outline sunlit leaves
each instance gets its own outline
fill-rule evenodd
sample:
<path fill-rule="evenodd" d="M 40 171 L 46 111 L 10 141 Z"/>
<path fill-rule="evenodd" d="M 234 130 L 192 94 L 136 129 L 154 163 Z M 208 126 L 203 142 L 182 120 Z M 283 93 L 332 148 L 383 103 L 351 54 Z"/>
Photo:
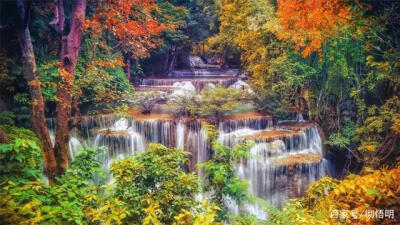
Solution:
<path fill-rule="evenodd" d="M 371 106 L 369 115 L 366 119 L 363 126 L 359 127 L 357 130 L 356 137 L 360 142 L 359 150 L 364 150 L 368 152 L 372 152 L 378 149 L 383 143 L 386 134 L 391 130 L 396 133 L 399 133 L 398 126 L 400 107 L 400 101 L 398 97 L 394 97 L 387 100 L 385 104 L 379 108 L 375 106 Z"/>
<path fill-rule="evenodd" d="M 367 217 L 366 210 L 382 210 L 397 209 L 400 198 L 399 180 L 400 176 L 400 164 L 390 170 L 385 168 L 377 171 L 371 170 L 363 175 L 350 175 L 341 181 L 328 177 L 324 178 L 310 186 L 305 196 L 299 200 L 288 203 L 282 207 L 282 211 L 274 209 L 267 209 L 271 214 L 271 221 L 280 224 L 342 224 L 356 224 L 360 223 L 373 224 L 386 224 L 396 223 L 396 220 L 385 218 L 380 219 Z M 345 210 L 349 212 L 348 217 L 332 217 L 332 210 Z M 357 218 L 350 215 L 351 210 L 357 212 Z M 298 222 L 303 221 L 304 223 Z"/>
<path fill-rule="evenodd" d="M 140 154 L 134 158 L 130 157 L 125 159 L 116 161 L 112 166 L 112 170 L 116 185 L 115 190 L 115 195 L 131 206 L 130 207 L 132 214 L 127 219 L 133 223 L 139 223 L 144 222 L 150 224 L 171 224 L 176 216 L 183 210 L 189 210 L 196 205 L 194 195 L 197 191 L 198 186 L 196 177 L 192 173 L 188 174 L 183 171 L 181 167 L 186 161 L 186 153 L 181 150 L 170 148 L 155 144 L 151 144 L 146 153 Z"/>
<path fill-rule="evenodd" d="M 338 32 L 339 28 L 343 28 L 350 18 L 350 9 L 343 0 L 323 0 L 319 1 L 313 0 L 278 0 L 278 12 L 277 14 L 281 22 L 282 28 L 277 31 L 278 37 L 282 39 L 289 39 L 296 44 L 297 49 L 302 49 L 302 55 L 305 57 L 316 51 L 321 53 L 321 47 L 330 37 Z"/>
<path fill-rule="evenodd" d="M 11 139 L 13 143 L 5 145 L 0 145 L 0 161 L 6 160 L 8 162 L 1 162 L 1 166 L 0 187 L 0 220 L 7 224 L 41 224 L 45 225 L 56 224 L 89 224 L 84 211 L 91 207 L 97 207 L 101 202 L 94 202 L 95 198 L 88 197 L 98 193 L 95 186 L 88 185 L 94 183 L 93 175 L 99 171 L 99 162 L 95 159 L 96 155 L 96 151 L 92 149 L 82 150 L 65 174 L 57 179 L 56 185 L 49 186 L 39 179 L 42 175 L 41 157 L 41 150 L 35 141 L 27 139 Z"/>
<path fill-rule="evenodd" d="M 162 31 L 168 29 L 168 27 L 157 20 L 153 15 L 153 11 L 160 11 L 154 0 L 136 1 L 129 0 L 115 1 L 116 0 L 110 1 L 103 0 L 97 2 L 96 13 L 89 18 L 85 23 L 85 28 L 93 39 L 99 39 L 99 44 L 105 46 L 105 40 L 102 40 L 102 34 L 107 31 L 113 35 L 117 42 L 114 48 L 119 46 L 123 47 L 123 52 L 130 52 L 133 58 L 148 56 L 151 49 L 158 47 L 161 43 L 161 41 L 158 37 Z"/>

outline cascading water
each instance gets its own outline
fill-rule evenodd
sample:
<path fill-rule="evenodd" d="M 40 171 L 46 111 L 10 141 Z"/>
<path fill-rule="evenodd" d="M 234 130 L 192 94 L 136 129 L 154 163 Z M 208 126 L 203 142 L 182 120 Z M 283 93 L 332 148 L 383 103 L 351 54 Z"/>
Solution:
<path fill-rule="evenodd" d="M 256 143 L 249 149 L 251 157 L 246 159 L 241 159 L 236 166 L 237 175 L 241 178 L 248 180 L 249 184 L 248 191 L 254 196 L 268 201 L 275 206 L 280 206 L 289 198 L 301 196 L 310 184 L 325 175 L 325 162 L 323 155 L 322 143 L 317 126 L 304 120 L 301 113 L 294 114 L 292 120 L 280 121 L 274 126 L 272 117 L 254 112 L 249 113 L 237 114 L 220 121 L 216 126 L 219 131 L 218 140 L 229 146 L 233 146 L 246 140 L 252 140 Z M 113 115 L 83 117 L 79 125 L 72 130 L 69 144 L 70 148 L 70 159 L 74 159 L 80 148 L 105 146 L 108 150 L 100 156 L 104 170 L 108 171 L 113 160 L 135 154 L 144 151 L 149 143 L 159 143 L 169 147 L 183 149 L 190 153 L 190 161 L 186 168 L 190 171 L 194 171 L 199 163 L 207 161 L 211 156 L 210 148 L 205 130 L 201 121 L 189 119 L 173 119 L 169 117 L 125 117 Z M 237 76 L 237 71 L 212 68 L 182 71 L 174 71 L 170 73 L 168 78 L 149 78 L 142 81 L 140 88 L 162 88 L 169 91 L 171 97 L 182 95 L 186 96 L 194 94 L 205 87 L 212 87 L 217 84 L 221 84 L 226 87 L 231 85 L 235 88 L 251 91 L 248 85 Z M 247 203 L 239 206 L 234 201 L 227 199 L 228 206 L 232 213 L 240 214 L 245 213 L 250 213 L 260 218 L 266 218 L 266 214 L 260 205 Z M 54 120 L 49 120 L 49 129 L 53 144 L 55 125 Z M 203 178 L 203 171 L 199 170 L 198 175 Z M 107 178 L 111 179 L 109 173 Z"/>
<path fill-rule="evenodd" d="M 250 150 L 250 158 L 241 160 L 236 166 L 237 175 L 241 178 L 248 180 L 249 184 L 249 192 L 256 197 L 264 199 L 276 206 L 280 206 L 289 198 L 301 196 L 310 184 L 325 175 L 322 144 L 317 126 L 310 123 L 303 123 L 287 125 L 282 124 L 277 127 L 273 126 L 271 116 L 254 116 L 229 118 L 220 122 L 217 127 L 220 133 L 218 140 L 227 145 L 232 146 L 247 139 L 254 140 L 255 144 Z M 103 116 L 101 117 L 90 117 L 84 118 L 81 124 L 71 132 L 70 145 L 70 158 L 74 159 L 80 147 L 93 147 L 106 146 L 108 150 L 100 159 L 103 165 L 104 170 L 108 171 L 113 159 L 126 157 L 145 150 L 148 143 L 153 142 L 162 144 L 171 147 L 181 148 L 191 153 L 189 171 L 195 170 L 197 164 L 207 160 L 211 157 L 205 131 L 201 122 L 197 120 L 163 120 L 159 119 L 137 120 L 131 117 Z M 247 203 L 240 206 L 229 200 L 230 211 L 237 213 L 250 213 L 265 219 L 266 215 L 261 205 Z M 50 130 L 54 132 L 54 126 L 50 126 Z"/>
<path fill-rule="evenodd" d="M 180 120 L 177 125 L 176 140 L 176 148 L 179 149 L 184 149 L 185 135 L 185 126 L 184 121 Z"/>
<path fill-rule="evenodd" d="M 185 150 L 191 153 L 190 160 L 189 170 L 193 171 L 199 163 L 206 161 L 209 157 L 209 148 L 207 140 L 207 136 L 206 132 L 203 128 L 202 124 L 198 121 L 191 121 L 187 123 L 187 133 L 185 146 Z"/>
<path fill-rule="evenodd" d="M 196 90 L 200 90 L 204 88 L 209 84 L 217 85 L 221 85 L 225 87 L 227 87 L 233 84 L 238 81 L 239 78 L 230 76 L 220 77 L 217 78 L 213 76 L 209 76 L 211 77 L 191 78 L 187 77 L 183 78 L 178 78 L 174 77 L 170 78 L 145 78 L 141 81 L 137 87 L 142 88 L 140 89 L 145 90 L 147 88 L 151 90 L 156 89 L 164 90 L 168 87 L 174 88 L 174 84 L 180 82 L 191 82 L 192 84 L 196 89 Z"/>
<path fill-rule="evenodd" d="M 324 161 L 322 158 L 322 143 L 317 126 L 310 126 L 286 136 L 281 136 L 273 135 L 275 130 L 268 130 L 264 131 L 249 129 L 240 129 L 227 134 L 220 135 L 220 140 L 227 144 L 231 145 L 241 142 L 243 137 L 256 140 L 256 143 L 250 150 L 250 157 L 247 159 L 242 159 L 236 166 L 236 170 L 239 177 L 249 181 L 249 193 L 256 197 L 266 200 L 271 204 L 275 206 L 280 206 L 289 198 L 300 197 L 305 191 L 308 186 L 325 175 Z M 230 200 L 228 202 L 231 211 L 237 213 L 249 213 L 255 215 L 262 220 L 267 216 L 261 205 L 246 203 L 240 207 Z M 288 132 L 288 130 L 280 130 L 283 132 Z"/>

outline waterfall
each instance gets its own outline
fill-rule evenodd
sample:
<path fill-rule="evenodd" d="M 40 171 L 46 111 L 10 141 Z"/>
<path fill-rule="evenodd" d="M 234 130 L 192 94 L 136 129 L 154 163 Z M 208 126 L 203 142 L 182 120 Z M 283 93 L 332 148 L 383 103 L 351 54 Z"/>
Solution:
<path fill-rule="evenodd" d="M 180 149 L 184 149 L 185 133 L 185 126 L 184 121 L 180 120 L 177 125 L 176 132 L 176 148 Z"/>
<path fill-rule="evenodd" d="M 245 113 L 228 117 L 220 122 L 216 126 L 219 131 L 218 141 L 230 146 L 249 140 L 254 140 L 254 145 L 249 149 L 251 157 L 246 159 L 241 159 L 235 166 L 236 173 L 240 178 L 248 180 L 249 184 L 248 191 L 256 197 L 266 200 L 272 204 L 279 207 L 290 198 L 302 196 L 309 185 L 325 175 L 326 160 L 323 159 L 323 153 L 322 142 L 317 125 L 306 121 L 294 123 L 293 121 L 274 125 L 271 116 L 254 113 Z M 212 156 L 205 129 L 200 120 L 182 119 L 154 119 L 138 118 L 127 116 L 107 115 L 84 117 L 80 123 L 71 132 L 69 146 L 71 160 L 74 159 L 80 148 L 85 147 L 95 147 L 105 146 L 107 151 L 99 156 L 103 168 L 107 175 L 107 180 L 113 179 L 109 173 L 110 165 L 114 160 L 145 151 L 149 143 L 159 143 L 169 147 L 181 148 L 190 153 L 187 169 L 193 172 L 199 163 L 207 161 Z M 245 203 L 239 206 L 230 199 L 226 199 L 230 212 L 239 214 L 248 213 L 255 215 L 259 218 L 267 218 L 262 206 L 257 204 Z M 54 120 L 50 119 L 48 125 L 53 142 L 55 126 Z M 203 178 L 203 171 L 199 171 L 199 176 Z M 199 194 L 199 198 L 205 197 Z"/>
<path fill-rule="evenodd" d="M 83 146 L 81 142 L 78 137 L 78 136 L 74 131 L 76 130 L 72 130 L 71 133 L 69 143 L 69 157 L 71 161 L 75 159 L 76 155 L 80 152 L 78 151 L 83 148 Z"/>
<path fill-rule="evenodd" d="M 288 199 L 302 196 L 309 185 L 325 175 L 326 168 L 330 165 L 323 157 L 322 141 L 316 124 L 305 121 L 301 113 L 294 111 L 288 113 L 287 120 L 278 121 L 275 125 L 271 116 L 256 112 L 235 114 L 225 118 L 215 125 L 219 132 L 218 140 L 226 145 L 231 147 L 237 144 L 250 140 L 254 143 L 249 150 L 249 158 L 239 160 L 235 166 L 237 176 L 249 182 L 248 191 L 251 195 L 267 201 L 271 204 L 278 207 L 282 206 Z M 183 166 L 189 171 L 195 171 L 198 164 L 209 160 L 212 154 L 204 127 L 201 120 L 183 118 L 174 120 L 170 117 L 144 116 L 101 115 L 103 116 L 85 116 L 78 125 L 71 130 L 69 145 L 69 156 L 73 161 L 80 148 L 105 146 L 107 150 L 98 157 L 107 176 L 106 180 L 113 180 L 109 170 L 113 161 L 145 151 L 149 143 L 158 143 L 166 146 L 185 150 L 190 153 L 188 165 Z M 195 95 L 207 86 L 211 88 L 219 85 L 247 90 L 250 94 L 252 91 L 248 84 L 243 81 L 239 69 L 222 69 L 215 66 L 206 64 L 198 57 L 192 57 L 193 68 L 185 70 L 175 70 L 169 73 L 167 78 L 151 77 L 142 79 L 136 86 L 136 90 L 143 91 L 161 91 L 169 93 L 169 97 Z M 238 214 L 251 214 L 262 220 L 268 216 L 260 204 L 246 202 L 239 206 L 232 199 L 226 198 L 227 205 L 231 213 Z M 52 142 L 54 145 L 55 119 L 48 119 L 48 125 Z M 195 198 L 202 199 L 207 197 L 201 192 Z M 198 169 L 198 176 L 204 178 L 204 171 Z"/>
<path fill-rule="evenodd" d="M 279 207 L 290 198 L 299 197 L 304 193 L 309 185 L 325 175 L 324 162 L 322 159 L 322 142 L 316 126 L 309 126 L 295 134 L 284 138 L 280 137 L 275 137 L 273 141 L 264 134 L 265 138 L 258 138 L 256 143 L 250 150 L 250 157 L 247 159 L 242 159 L 236 166 L 237 175 L 241 178 L 249 181 L 249 193 L 259 198 L 267 200 L 273 205 Z M 265 219 L 267 215 L 260 205 L 247 203 L 242 206 L 238 206 L 229 201 L 231 212 L 248 213 L 255 215 L 261 219 Z M 237 140 L 243 134 L 248 137 L 252 135 L 257 136 L 257 131 L 248 129 L 229 135 Z M 220 137 L 225 141 L 229 140 L 225 137 Z M 271 130 L 266 132 L 272 133 L 275 131 Z"/>
<path fill-rule="evenodd" d="M 206 78 L 208 77 L 194 78 L 186 78 L 188 77 L 182 78 L 144 78 L 138 85 L 139 88 L 152 87 L 153 89 L 156 88 L 165 89 L 170 86 L 173 90 L 174 83 L 176 86 L 176 83 L 181 82 L 191 82 L 196 89 L 196 90 L 200 90 L 204 88 L 209 84 L 218 85 L 218 84 L 227 87 L 235 83 L 240 78 L 236 77 L 226 76 L 227 77 L 217 78 L 212 77 Z"/>
<path fill-rule="evenodd" d="M 209 148 L 207 140 L 207 136 L 206 132 L 203 128 L 201 123 L 198 121 L 189 121 L 187 124 L 187 133 L 186 142 L 185 144 L 186 148 L 185 150 L 191 153 L 191 159 L 190 163 L 189 168 L 192 171 L 196 169 L 196 165 L 209 159 L 210 154 L 209 153 Z"/>
<path fill-rule="evenodd" d="M 271 117 L 266 115 L 244 114 L 229 118 L 218 123 L 217 127 L 219 131 L 218 141 L 230 146 L 252 139 L 256 143 L 249 149 L 250 157 L 246 159 L 241 159 L 235 166 L 236 173 L 239 178 L 249 181 L 248 191 L 251 195 L 265 200 L 275 206 L 280 207 L 290 198 L 300 197 L 304 194 L 308 186 L 325 175 L 328 164 L 323 158 L 322 142 L 317 125 L 305 121 L 296 123 L 280 123 L 276 126 L 273 125 Z M 103 170 L 107 173 L 106 182 L 113 179 L 109 172 L 112 162 L 116 159 L 120 159 L 144 151 L 149 143 L 153 142 L 182 149 L 191 153 L 188 171 L 194 171 L 199 163 L 207 161 L 211 156 L 210 147 L 207 139 L 206 132 L 200 120 L 192 120 L 136 119 L 132 117 L 111 116 L 85 117 L 79 125 L 71 131 L 69 146 L 71 160 L 74 159 L 80 148 L 85 147 L 95 147 L 105 146 L 107 149 L 106 153 L 99 156 Z M 238 205 L 231 199 L 227 198 L 226 203 L 231 213 L 240 214 L 251 214 L 260 219 L 264 219 L 268 216 L 262 206 L 256 203 L 250 203 L 246 202 L 242 205 Z M 49 120 L 49 129 L 54 142 L 54 120 Z M 200 200 L 205 198 L 204 194 L 200 193 L 195 197 Z M 204 170 L 198 172 L 199 177 L 204 177 Z"/>
<path fill-rule="evenodd" d="M 303 119 L 303 114 L 300 112 L 298 112 L 296 116 L 296 121 L 299 122 L 305 122 L 304 117 Z"/>

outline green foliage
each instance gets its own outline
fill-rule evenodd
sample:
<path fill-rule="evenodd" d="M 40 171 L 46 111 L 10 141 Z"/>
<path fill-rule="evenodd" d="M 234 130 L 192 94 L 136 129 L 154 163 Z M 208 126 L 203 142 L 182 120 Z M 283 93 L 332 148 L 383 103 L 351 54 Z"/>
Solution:
<path fill-rule="evenodd" d="M 398 138 L 400 134 L 400 98 L 396 96 L 387 100 L 381 107 L 371 106 L 368 113 L 369 115 L 365 120 L 362 125 L 357 128 L 355 136 L 356 143 L 358 144 L 358 149 L 362 154 L 368 166 L 376 168 L 381 165 L 387 165 L 391 166 L 395 165 L 398 160 L 399 153 L 397 150 L 400 143 Z"/>
<path fill-rule="evenodd" d="M 39 146 L 36 141 L 17 138 L 11 141 L 13 142 L 9 144 L 0 144 L 0 183 L 13 178 L 24 179 L 31 179 L 40 178 L 41 174 L 42 160 L 41 150 Z"/>
<path fill-rule="evenodd" d="M 1 111 L 0 114 L 0 125 L 14 125 L 15 115 L 14 116 L 13 112 L 9 111 Z"/>
<path fill-rule="evenodd" d="M 106 53 L 102 54 L 98 53 L 92 49 L 96 49 L 96 44 L 89 39 L 84 42 L 83 56 L 79 57 L 76 76 L 76 87 L 74 91 L 74 96 L 79 97 L 79 104 L 89 111 L 102 110 L 107 110 L 114 107 L 120 106 L 122 102 L 127 100 L 132 93 L 133 95 L 133 89 L 131 84 L 127 77 L 123 67 L 122 57 L 120 53 Z"/>
<path fill-rule="evenodd" d="M 332 190 L 337 187 L 339 181 L 329 177 L 325 177 L 311 185 L 308 189 L 304 197 L 298 199 L 294 199 L 285 204 L 281 210 L 268 204 L 265 204 L 266 211 L 269 213 L 268 223 L 272 224 L 286 224 L 322 224 L 320 225 L 327 224 L 326 214 L 311 214 L 311 211 L 317 210 L 318 204 L 323 201 Z"/>
<path fill-rule="evenodd" d="M 20 126 L 29 127 L 31 124 L 30 117 L 31 119 L 30 112 L 30 108 L 29 104 L 30 104 L 29 94 L 27 93 L 17 93 L 13 98 L 14 102 L 14 106 L 13 111 L 15 115 L 15 123 Z"/>
<path fill-rule="evenodd" d="M 116 161 L 112 166 L 112 172 L 116 182 L 115 192 L 115 196 L 128 204 L 131 215 L 126 218 L 129 223 L 143 223 L 153 221 L 153 224 L 171 224 L 176 216 L 183 210 L 189 211 L 196 204 L 194 197 L 198 190 L 198 182 L 195 174 L 188 174 L 183 171 L 181 167 L 187 160 L 187 154 L 181 150 L 166 147 L 156 144 L 150 144 L 145 154 L 140 154 L 134 158 L 132 157 Z"/>
<path fill-rule="evenodd" d="M 0 127 L 5 133 L 8 139 L 12 141 L 17 139 L 32 140 L 39 144 L 40 142 L 35 133 L 31 130 L 24 128 L 14 126 L 4 125 L 0 125 Z"/>
<path fill-rule="evenodd" d="M 38 73 L 40 77 L 41 82 L 42 94 L 46 102 L 51 102 L 55 103 L 56 101 L 57 83 L 58 79 L 59 67 L 59 63 L 57 58 L 54 58 L 50 60 L 41 60 L 41 61 L 37 66 Z"/>
<path fill-rule="evenodd" d="M 248 157 L 248 149 L 251 143 L 239 144 L 231 148 L 222 144 L 222 143 L 216 141 L 218 133 L 212 125 L 205 125 L 207 130 L 208 138 L 211 144 L 211 149 L 214 153 L 211 159 L 205 162 L 200 164 L 200 168 L 204 170 L 205 174 L 205 182 L 204 189 L 206 192 L 210 192 L 212 201 L 220 207 L 218 214 L 218 219 L 221 220 L 227 219 L 227 208 L 225 200 L 228 197 L 236 201 L 239 205 L 249 199 L 247 192 L 248 183 L 244 180 L 239 179 L 236 175 L 235 170 L 235 165 L 239 159 Z"/>
<path fill-rule="evenodd" d="M 232 224 L 237 225 L 261 225 L 272 224 L 267 221 L 263 220 L 260 220 L 255 217 L 256 216 L 251 215 L 247 215 L 243 216 L 232 216 L 232 217 L 235 222 Z"/>
<path fill-rule="evenodd" d="M 175 27 L 176 29 L 165 31 L 163 34 L 164 45 L 166 46 L 179 44 L 187 40 L 188 38 L 183 29 L 185 25 L 185 21 L 189 15 L 187 10 L 184 6 L 179 6 L 180 2 L 178 1 L 172 1 L 158 0 L 157 3 L 160 9 L 160 13 L 158 15 L 159 21 L 165 24 L 171 25 Z"/>
<path fill-rule="evenodd" d="M 33 133 L 26 129 L 7 126 L 2 126 L 10 140 L 9 144 L 0 144 L 0 222 L 7 224 L 102 224 L 211 224 L 219 224 L 214 222 L 217 209 L 214 205 L 199 204 L 193 197 L 198 191 L 198 181 L 195 175 L 186 173 L 181 167 L 187 160 L 187 152 L 154 144 L 150 146 L 146 153 L 141 154 L 134 158 L 130 157 L 116 162 L 112 165 L 112 170 L 115 180 L 115 185 L 97 186 L 98 177 L 104 177 L 101 167 L 101 163 L 97 160 L 100 154 L 104 154 L 102 149 L 82 149 L 71 164 L 64 175 L 58 178 L 51 187 L 43 182 L 41 150 Z"/>
<path fill-rule="evenodd" d="M 84 211 L 88 207 L 94 207 L 92 199 L 89 197 L 98 194 L 95 186 L 88 185 L 94 182 L 93 175 L 99 171 L 99 163 L 96 159 L 96 150 L 92 149 L 82 150 L 65 174 L 59 178 L 54 186 L 49 186 L 45 184 L 39 179 L 41 175 L 41 167 L 39 163 L 41 158 L 40 148 L 33 141 L 17 139 L 12 145 L 2 145 L 2 158 L 5 153 L 11 162 L 6 163 L 7 167 L 13 169 L 1 184 L 0 195 L 0 220 L 8 224 L 89 224 Z"/>
<path fill-rule="evenodd" d="M 350 144 L 350 139 L 346 137 L 340 133 L 335 133 L 330 135 L 329 140 L 327 143 L 333 146 L 337 146 L 338 148 L 342 148 L 342 149 L 346 147 Z"/>
<path fill-rule="evenodd" d="M 357 129 L 357 134 L 356 138 L 361 142 L 359 149 L 365 151 L 373 151 L 377 149 L 382 144 L 385 137 L 385 134 L 392 130 L 398 134 L 400 134 L 398 125 L 400 108 L 400 99 L 397 97 L 393 97 L 387 101 L 384 105 L 375 110 L 377 108 L 371 107 L 369 118 L 366 119 L 363 125 Z"/>
<path fill-rule="evenodd" d="M 332 145 L 330 146 L 335 146 L 342 149 L 346 147 L 350 146 L 355 136 L 357 126 L 354 122 L 350 121 L 348 121 L 342 128 L 339 133 L 334 133 L 329 136 L 329 141 L 328 139 L 327 144 Z"/>
<path fill-rule="evenodd" d="M 283 116 L 287 113 L 290 108 L 290 102 L 282 98 L 280 94 L 276 92 L 270 91 L 269 89 L 265 88 L 259 88 L 255 87 L 254 89 L 253 87 L 254 92 L 251 96 L 251 99 L 258 110 L 271 113 L 278 116 Z"/>
<path fill-rule="evenodd" d="M 211 88 L 207 88 L 203 89 L 200 96 L 198 100 L 198 106 L 193 106 L 196 108 L 195 111 L 198 115 L 202 116 L 216 119 L 220 119 L 227 114 L 235 109 L 240 105 L 240 101 L 244 94 L 242 90 L 231 87 L 226 88 L 220 85 L 215 86 L 217 87 Z"/>

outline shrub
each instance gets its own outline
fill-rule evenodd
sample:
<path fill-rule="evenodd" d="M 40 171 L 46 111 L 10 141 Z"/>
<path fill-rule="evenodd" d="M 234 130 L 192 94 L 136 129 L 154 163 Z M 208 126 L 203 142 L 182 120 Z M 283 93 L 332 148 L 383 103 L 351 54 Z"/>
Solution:
<path fill-rule="evenodd" d="M 156 144 L 151 144 L 146 152 L 134 158 L 132 157 L 116 161 L 112 166 L 112 172 L 115 178 L 116 187 L 115 188 L 115 195 L 128 204 L 131 211 L 131 215 L 127 220 L 132 224 L 139 224 L 151 218 L 151 212 L 155 214 L 153 219 L 158 221 L 162 224 L 171 224 L 174 217 L 178 215 L 182 210 L 190 211 L 196 204 L 194 197 L 198 190 L 198 180 L 194 174 L 187 174 L 181 167 L 186 161 L 187 154 L 181 150 L 166 147 Z"/>
<path fill-rule="evenodd" d="M 149 113 L 153 110 L 156 105 L 166 100 L 166 96 L 165 93 L 157 91 L 152 91 L 148 92 L 136 92 L 133 97 L 132 101 L 133 103 L 141 108 L 142 113 Z"/>
<path fill-rule="evenodd" d="M 197 98 L 196 97 L 193 93 L 189 92 L 187 94 L 181 95 L 173 95 L 168 101 L 167 105 L 171 108 L 175 115 L 176 116 L 180 116 L 185 115 L 183 116 L 193 115 L 198 104 Z"/>
<path fill-rule="evenodd" d="M 29 140 L 16 139 L 13 144 L 2 144 L 0 150 L 0 156 L 2 160 L 7 158 L 12 160 L 4 165 L 8 168 L 4 171 L 2 167 L 2 173 L 6 172 L 5 181 L 0 183 L 0 221 L 6 224 L 41 224 L 45 225 L 58 224 L 89 224 L 89 218 L 85 215 L 86 210 L 97 207 L 101 204 L 96 200 L 102 196 L 98 193 L 98 189 L 94 184 L 93 175 L 98 172 L 100 163 L 96 159 L 96 150 L 92 149 L 82 150 L 68 169 L 64 175 L 58 178 L 56 184 L 49 186 L 43 183 L 39 178 L 41 175 L 41 167 L 39 163 L 41 158 L 40 148 L 33 142 Z"/>
<path fill-rule="evenodd" d="M 220 119 L 228 113 L 232 111 L 239 106 L 241 98 L 243 97 L 243 91 L 230 87 L 226 88 L 220 85 L 215 86 L 217 87 L 211 88 L 207 88 L 203 89 L 199 98 L 198 105 L 195 112 L 202 116 L 212 118 L 218 120 Z"/>
<path fill-rule="evenodd" d="M 0 144 L 0 182 L 8 180 L 12 177 L 25 178 L 40 178 L 41 173 L 42 159 L 41 150 L 39 146 L 35 141 L 31 140 L 22 139 L 18 138 L 9 144 Z"/>

